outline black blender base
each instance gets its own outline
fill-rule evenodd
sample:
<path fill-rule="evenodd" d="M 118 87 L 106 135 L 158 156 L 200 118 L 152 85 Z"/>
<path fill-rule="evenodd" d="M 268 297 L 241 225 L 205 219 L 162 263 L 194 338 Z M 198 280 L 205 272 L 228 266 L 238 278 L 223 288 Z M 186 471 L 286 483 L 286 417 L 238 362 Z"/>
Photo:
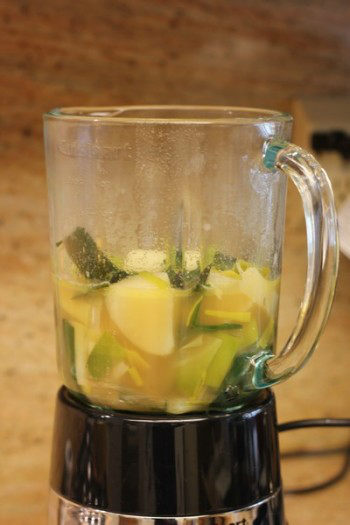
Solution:
<path fill-rule="evenodd" d="M 254 402 L 244 409 L 231 413 L 196 414 L 176 416 L 116 412 L 86 406 L 64 387 L 58 392 L 51 469 L 51 488 L 57 499 L 57 506 L 79 516 L 89 512 L 94 520 L 97 515 L 108 517 L 109 521 L 90 521 L 88 515 L 85 523 L 115 523 L 122 516 L 125 523 L 136 518 L 177 522 L 180 518 L 182 523 L 198 519 L 202 525 L 204 519 L 222 525 L 285 525 L 281 485 L 275 403 L 273 394 L 270 390 L 261 391 Z M 50 521 L 62 525 L 76 521 Z"/>

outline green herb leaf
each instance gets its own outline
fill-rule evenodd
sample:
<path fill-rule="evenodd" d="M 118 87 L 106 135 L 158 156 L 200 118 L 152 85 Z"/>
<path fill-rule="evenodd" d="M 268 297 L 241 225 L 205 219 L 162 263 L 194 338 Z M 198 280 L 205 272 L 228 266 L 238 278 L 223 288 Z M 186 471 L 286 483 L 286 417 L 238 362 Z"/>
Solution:
<path fill-rule="evenodd" d="M 220 252 L 216 252 L 214 256 L 213 263 L 213 267 L 218 270 L 224 271 L 225 270 L 231 269 L 235 266 L 236 258 L 232 256 L 228 255 L 226 255 Z"/>
<path fill-rule="evenodd" d="M 107 281 L 110 283 L 114 283 L 128 276 L 128 273 L 122 270 L 109 260 L 97 246 L 95 242 L 88 232 L 83 227 L 77 227 L 72 234 L 65 238 L 63 242 L 69 255 L 80 271 L 87 279 L 103 281 Z"/>
<path fill-rule="evenodd" d="M 199 267 L 193 270 L 187 271 L 183 264 L 184 258 L 181 250 L 177 250 L 170 256 L 170 265 L 167 270 L 167 272 L 171 286 L 175 288 L 186 289 L 194 288 L 194 291 L 200 291 L 201 287 L 206 283 L 209 275 L 211 266 L 209 265 L 201 271 Z"/>
<path fill-rule="evenodd" d="M 167 272 L 169 279 L 170 283 L 173 288 L 177 288 L 181 289 L 185 288 L 185 284 L 183 274 L 181 271 L 176 271 L 171 267 L 167 268 Z"/>
<path fill-rule="evenodd" d="M 200 291 L 205 287 L 207 286 L 207 280 L 209 276 L 211 268 L 211 265 L 208 265 L 200 272 L 199 281 L 194 291 Z"/>

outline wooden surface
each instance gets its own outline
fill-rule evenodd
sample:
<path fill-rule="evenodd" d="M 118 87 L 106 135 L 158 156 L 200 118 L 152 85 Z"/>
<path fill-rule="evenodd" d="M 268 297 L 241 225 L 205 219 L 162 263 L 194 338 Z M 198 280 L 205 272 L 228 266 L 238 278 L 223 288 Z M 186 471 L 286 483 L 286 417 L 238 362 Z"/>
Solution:
<path fill-rule="evenodd" d="M 46 519 L 49 456 L 55 392 L 59 386 L 55 367 L 53 319 L 48 251 L 48 237 L 45 182 L 43 162 L 34 158 L 28 163 L 26 155 L 2 160 L 3 173 L 0 179 L 0 236 L 1 240 L 0 263 L 1 296 L 0 311 L 1 348 L 0 371 L 1 420 L 0 431 L 0 522 L 9 525 L 45 525 Z M 342 257 L 336 298 L 330 319 L 318 349 L 311 361 L 299 374 L 276 388 L 280 421 L 307 417 L 350 416 L 350 385 L 349 381 L 350 357 L 349 345 L 350 323 L 350 261 Z M 284 266 L 280 327 L 281 340 L 285 339 L 293 324 L 303 288 L 305 248 L 303 219 L 296 195 L 291 191 L 289 201 L 289 211 Z M 313 525 L 317 517 L 317 525 L 347 524 L 350 510 L 350 475 L 342 482 L 327 490 L 310 495 L 285 497 L 289 525 Z M 333 455 L 328 457 L 302 460 L 290 459 L 283 461 L 283 471 L 286 487 L 319 481 L 334 473 L 341 464 L 341 456 Z M 328 448 L 345 445 L 350 438 L 348 430 L 297 431 L 281 437 L 282 452 L 300 449 Z"/>
<path fill-rule="evenodd" d="M 34 139 L 41 136 L 41 114 L 50 108 L 65 105 L 99 105 L 154 103 L 250 105 L 288 109 L 291 99 L 304 95 L 350 93 L 350 5 L 348 0 L 310 0 L 306 2 L 290 0 L 75 0 L 1 0 L 0 5 L 0 120 L 3 148 L 18 146 L 18 142 L 34 144 Z"/>
<path fill-rule="evenodd" d="M 49 0 L 7 0 L 0 2 L 0 151 L 1 155 L 0 190 L 0 338 L 0 394 L 2 401 L 0 411 L 0 522 L 9 525 L 45 525 L 46 518 L 48 467 L 55 392 L 58 386 L 55 367 L 53 318 L 48 251 L 46 192 L 42 155 L 41 112 L 56 106 L 139 103 L 247 104 L 288 109 L 291 98 L 302 95 L 350 93 L 350 5 L 348 0 L 302 1 L 204 0 L 185 1 L 141 0 Z M 298 375 L 276 388 L 280 421 L 307 417 L 350 416 L 350 337 L 350 261 L 342 258 L 335 304 L 319 348 L 312 360 Z M 293 324 L 304 282 L 304 226 L 295 196 L 292 192 L 290 198 L 280 324 L 280 339 L 284 340 Z M 344 481 L 325 491 L 305 496 L 286 496 L 287 513 L 290 525 L 348 524 L 350 509 L 350 479 L 349 475 Z M 341 460 L 338 455 L 312 460 L 283 460 L 285 486 L 321 480 L 336 470 Z M 281 438 L 282 450 L 343 445 L 350 438 L 347 430 L 291 433 Z"/>

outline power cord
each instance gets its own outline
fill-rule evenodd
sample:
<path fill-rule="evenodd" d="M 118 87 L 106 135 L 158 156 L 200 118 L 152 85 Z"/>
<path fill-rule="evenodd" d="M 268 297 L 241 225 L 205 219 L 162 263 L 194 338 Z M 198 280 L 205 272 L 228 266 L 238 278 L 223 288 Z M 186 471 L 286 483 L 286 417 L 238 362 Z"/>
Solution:
<path fill-rule="evenodd" d="M 289 453 L 282 454 L 282 458 L 291 457 L 297 457 L 318 456 L 337 453 L 345 453 L 344 461 L 339 471 L 333 476 L 323 482 L 312 485 L 306 487 L 289 489 L 285 490 L 285 494 L 292 495 L 297 495 L 309 493 L 327 488 L 343 479 L 350 467 L 350 446 L 344 448 L 330 449 L 314 451 L 301 450 Z M 278 431 L 281 432 L 306 428 L 329 427 L 350 427 L 350 418 L 322 418 L 320 419 L 313 419 L 299 420 L 283 423 L 278 425 Z"/>
<path fill-rule="evenodd" d="M 350 418 L 323 418 L 319 419 L 314 419 L 298 420 L 280 424 L 278 426 L 278 431 L 281 432 L 299 429 L 303 428 L 320 427 L 350 427 Z"/>

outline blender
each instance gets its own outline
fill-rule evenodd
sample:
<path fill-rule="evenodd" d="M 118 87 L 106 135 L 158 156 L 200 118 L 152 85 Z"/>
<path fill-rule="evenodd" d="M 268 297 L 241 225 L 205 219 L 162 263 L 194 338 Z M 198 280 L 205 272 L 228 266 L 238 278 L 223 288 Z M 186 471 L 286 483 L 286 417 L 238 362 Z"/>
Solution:
<path fill-rule="evenodd" d="M 45 115 L 45 142 L 48 179 L 58 363 L 63 383 L 57 397 L 51 468 L 50 525 L 97 525 L 173 523 L 251 525 L 285 525 L 279 457 L 275 402 L 270 387 L 297 372 L 312 354 L 328 316 L 334 292 L 338 260 L 336 217 L 331 187 L 326 174 L 311 155 L 288 142 L 293 121 L 289 115 L 269 110 L 227 107 L 139 106 L 132 107 L 55 109 Z M 294 181 L 302 199 L 306 221 L 308 266 L 305 290 L 296 325 L 283 349 L 276 351 L 276 340 L 287 179 Z"/>

